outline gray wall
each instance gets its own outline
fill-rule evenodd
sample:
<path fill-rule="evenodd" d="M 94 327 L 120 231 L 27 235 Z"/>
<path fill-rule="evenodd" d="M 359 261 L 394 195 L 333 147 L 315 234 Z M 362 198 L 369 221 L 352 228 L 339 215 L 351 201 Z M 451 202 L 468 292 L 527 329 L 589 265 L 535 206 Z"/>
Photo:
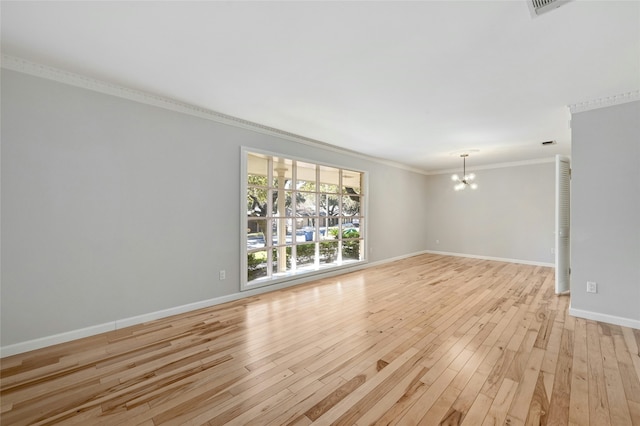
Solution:
<path fill-rule="evenodd" d="M 2 263 L 0 296 L 1 346 L 4 347 L 212 299 L 239 296 L 240 258 L 240 147 L 246 146 L 368 172 L 369 205 L 367 215 L 369 261 L 378 262 L 429 250 L 542 263 L 553 263 L 553 163 L 478 170 L 479 190 L 455 193 L 449 175 L 427 176 L 359 156 L 313 146 L 3 69 L 2 74 L 2 212 L 1 223 Z M 227 280 L 218 280 L 218 270 L 227 271 Z"/>
<path fill-rule="evenodd" d="M 14 344 L 239 292 L 240 261 L 240 146 L 247 146 L 369 172 L 368 244 L 371 250 L 370 262 L 408 255 L 425 249 L 426 222 L 416 213 L 426 210 L 426 176 L 359 157 L 320 148 L 19 73 L 2 70 L 2 199 L 1 346 Z M 227 280 L 219 281 L 218 270 L 227 271 Z"/>
<path fill-rule="evenodd" d="M 427 229 L 427 246 L 429 250 L 486 257 L 492 257 L 537 263 L 550 264 L 555 261 L 551 250 L 554 246 L 555 164 L 550 162 L 480 170 L 475 171 L 479 189 L 454 192 L 450 173 L 428 176 L 429 203 L 424 216 L 428 218 Z"/>
<path fill-rule="evenodd" d="M 581 316 L 595 316 L 599 318 L 607 315 L 633 320 L 637 326 L 640 319 L 640 101 L 578 113 L 572 116 L 571 259 L 571 307 L 573 312 Z M 598 285 L 598 294 L 586 293 L 586 281 L 595 281 Z"/>

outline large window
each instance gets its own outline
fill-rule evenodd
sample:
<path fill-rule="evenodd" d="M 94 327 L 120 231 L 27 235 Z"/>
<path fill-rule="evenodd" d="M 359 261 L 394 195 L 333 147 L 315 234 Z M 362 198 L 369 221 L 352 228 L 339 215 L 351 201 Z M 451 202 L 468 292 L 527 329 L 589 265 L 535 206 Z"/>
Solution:
<path fill-rule="evenodd" d="M 242 238 L 245 239 L 244 289 L 269 284 L 303 274 L 342 266 L 365 260 L 364 239 L 364 174 L 361 172 L 266 154 L 244 151 L 246 177 L 244 184 L 246 191 L 246 220 Z"/>

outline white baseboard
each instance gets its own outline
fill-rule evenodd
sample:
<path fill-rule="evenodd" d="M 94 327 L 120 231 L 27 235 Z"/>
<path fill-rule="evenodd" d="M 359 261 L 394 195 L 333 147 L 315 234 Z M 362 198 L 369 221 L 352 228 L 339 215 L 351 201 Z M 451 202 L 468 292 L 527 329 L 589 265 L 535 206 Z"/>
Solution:
<path fill-rule="evenodd" d="M 370 267 L 377 266 L 401 260 L 420 255 L 428 253 L 428 252 L 423 250 L 423 251 L 416 252 L 408 254 L 382 260 L 374 262 L 367 264 L 367 267 Z"/>
<path fill-rule="evenodd" d="M 570 307 L 569 310 L 569 315 L 576 317 L 591 320 L 627 327 L 635 329 L 640 329 L 640 320 L 638 320 L 627 318 L 611 315 L 595 312 L 578 309 Z"/>
<path fill-rule="evenodd" d="M 311 281 L 347 273 L 377 265 L 416 255 L 421 253 L 416 253 L 409 255 L 371 263 L 361 263 L 349 268 L 342 269 L 295 280 L 285 282 L 269 286 L 252 289 L 214 298 L 178 306 L 144 314 L 116 320 L 101 324 L 35 339 L 0 347 L 0 358 L 6 357 L 34 350 L 91 336 L 163 318 L 217 305 L 224 303 L 305 283 Z"/>
<path fill-rule="evenodd" d="M 0 358 L 30 351 L 66 342 L 115 330 L 115 322 L 110 322 L 61 333 L 14 344 L 5 346 L 0 348 Z"/>
<path fill-rule="evenodd" d="M 460 253 L 437 251 L 429 250 L 425 250 L 424 253 L 436 254 L 450 256 L 462 257 L 496 261 L 511 263 L 524 264 L 538 266 L 551 267 L 555 267 L 555 263 L 542 262 L 525 260 L 509 258 L 505 258 L 488 256 L 478 255 Z"/>
<path fill-rule="evenodd" d="M 525 261 L 470 255 L 425 250 L 374 262 L 357 264 L 352 267 L 329 272 L 298 280 L 290 281 L 270 286 L 243 291 L 223 296 L 187 304 L 127 318 L 116 320 L 101 324 L 9 345 L 0 348 L 0 358 L 18 354 L 46 347 L 127 327 L 199 309 L 205 308 L 240 299 L 301 284 L 311 281 L 351 272 L 400 260 L 427 253 L 462 257 L 466 257 L 515 263 L 522 263 L 545 266 L 554 266 L 546 264 Z"/>

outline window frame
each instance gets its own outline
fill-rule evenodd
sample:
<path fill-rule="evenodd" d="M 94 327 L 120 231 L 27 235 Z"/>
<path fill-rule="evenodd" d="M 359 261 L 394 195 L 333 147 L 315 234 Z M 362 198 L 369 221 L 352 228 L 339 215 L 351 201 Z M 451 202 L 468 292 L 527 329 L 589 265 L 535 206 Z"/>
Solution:
<path fill-rule="evenodd" d="M 295 281 L 305 281 L 316 275 L 328 274 L 368 263 L 367 234 L 368 219 L 366 215 L 368 211 L 368 173 L 364 170 L 327 163 L 314 161 L 309 159 L 243 146 L 241 150 L 241 193 L 240 201 L 241 205 L 240 248 L 240 290 L 243 291 Z M 343 219 L 348 216 L 344 215 L 342 209 L 342 197 L 346 196 L 342 180 L 344 172 L 352 172 L 360 174 L 359 212 L 357 217 L 361 220 L 358 226 L 359 236 L 355 239 L 344 239 L 341 230 L 335 240 L 316 238 L 310 242 L 316 244 L 314 258 L 314 267 L 311 269 L 307 266 L 300 270 L 294 266 L 291 271 L 284 272 L 274 276 L 268 272 L 267 277 L 249 281 L 248 276 L 248 255 L 250 251 L 247 246 L 248 232 L 247 196 L 250 186 L 248 176 L 248 159 L 251 154 L 284 160 L 297 165 L 292 168 L 290 180 L 297 183 L 286 191 L 314 193 L 315 197 L 316 215 L 320 216 L 320 195 L 330 193 L 321 191 L 319 187 L 320 181 L 321 167 L 326 167 L 339 170 L 338 190 L 335 194 L 339 201 L 339 213 L 334 219 L 340 224 L 338 229 L 342 230 Z M 273 267 L 272 251 L 277 249 L 277 244 L 273 244 L 273 233 L 268 221 L 273 221 L 273 211 L 272 192 L 274 179 L 271 166 L 267 174 L 267 208 L 265 240 L 272 243 L 264 245 L 268 261 Z M 298 181 L 297 175 L 298 163 L 315 166 L 316 172 L 315 191 L 309 191 L 295 189 Z M 320 256 L 319 251 L 323 243 L 334 242 L 338 246 L 336 260 L 330 264 L 320 263 Z M 359 253 L 360 259 L 347 258 L 342 260 L 344 244 L 350 241 L 358 241 L 360 246 Z M 296 239 L 296 214 L 292 213 L 291 217 L 292 221 L 292 240 L 290 244 L 285 242 L 285 247 L 291 248 L 292 265 L 296 260 L 296 247 L 301 244 Z M 292 211 L 296 212 L 296 197 L 292 197 Z M 314 229 L 319 230 L 321 225 L 316 224 Z"/>

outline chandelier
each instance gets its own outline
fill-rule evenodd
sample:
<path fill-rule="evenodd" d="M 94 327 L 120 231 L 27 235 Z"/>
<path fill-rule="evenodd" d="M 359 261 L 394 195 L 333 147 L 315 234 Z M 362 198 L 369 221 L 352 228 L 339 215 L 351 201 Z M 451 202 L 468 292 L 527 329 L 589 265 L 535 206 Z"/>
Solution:
<path fill-rule="evenodd" d="M 460 155 L 463 159 L 463 173 L 462 178 L 456 174 L 452 175 L 452 180 L 456 183 L 453 190 L 457 191 L 464 190 L 468 186 L 474 190 L 478 187 L 477 183 L 473 182 L 475 178 L 475 173 L 466 174 L 466 158 L 470 155 L 466 153 Z"/>

